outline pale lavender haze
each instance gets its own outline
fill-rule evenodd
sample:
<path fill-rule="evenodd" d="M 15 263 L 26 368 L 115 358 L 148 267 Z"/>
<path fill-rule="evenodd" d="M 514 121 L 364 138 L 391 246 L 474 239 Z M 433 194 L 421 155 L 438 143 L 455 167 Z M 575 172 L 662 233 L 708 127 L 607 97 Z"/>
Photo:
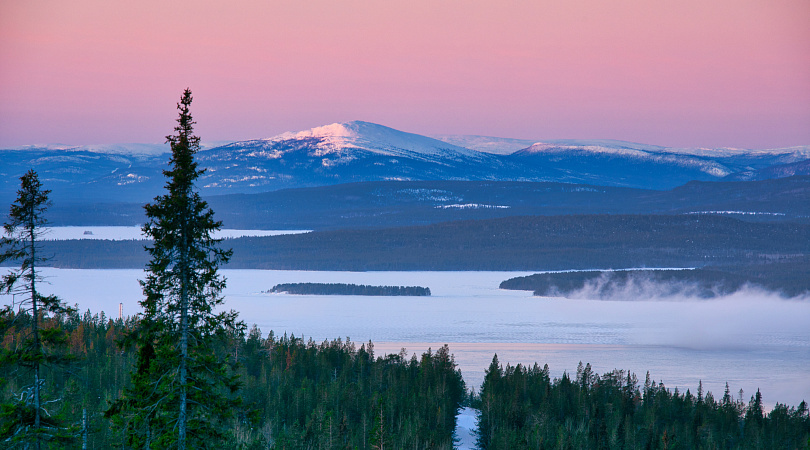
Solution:
<path fill-rule="evenodd" d="M 174 123 L 174 104 L 185 86 L 193 88 L 198 132 L 206 141 L 260 138 L 330 123 L 361 119 L 420 134 L 477 134 L 532 139 L 569 138 L 607 138 L 674 146 L 723 146 L 767 148 L 810 144 L 810 3 L 805 0 L 738 0 L 655 2 L 644 0 L 457 1 L 411 0 L 362 1 L 298 0 L 225 2 L 208 0 L 113 2 L 97 0 L 55 1 L 0 1 L 0 147 L 39 143 L 96 144 L 123 142 L 161 142 Z"/>

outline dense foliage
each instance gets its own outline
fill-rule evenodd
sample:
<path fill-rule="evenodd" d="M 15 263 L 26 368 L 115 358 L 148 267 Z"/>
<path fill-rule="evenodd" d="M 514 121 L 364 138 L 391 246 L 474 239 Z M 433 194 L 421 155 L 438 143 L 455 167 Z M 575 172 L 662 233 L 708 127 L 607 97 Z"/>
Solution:
<path fill-rule="evenodd" d="M 273 439 L 277 448 L 408 448 L 427 449 L 451 447 L 456 414 L 465 396 L 465 386 L 447 346 L 408 359 L 404 353 L 375 358 L 372 343 L 364 344 L 358 350 L 352 342 L 339 340 L 317 344 L 292 337 L 262 339 L 260 331 L 254 328 L 248 335 L 243 350 L 251 355 L 240 354 L 245 373 L 244 404 L 257 409 L 266 439 Z"/>
<path fill-rule="evenodd" d="M 224 448 L 379 448 L 447 448 L 451 446 L 455 414 L 465 396 L 465 386 L 447 347 L 408 359 L 404 354 L 375 356 L 371 342 L 358 348 L 352 342 L 337 340 L 318 344 L 293 337 L 265 337 L 254 327 L 249 333 L 232 335 L 227 343 L 214 349 L 218 357 L 238 364 L 241 405 L 235 408 L 227 429 L 233 438 Z M 133 319 L 113 320 L 87 312 L 45 319 L 45 327 L 62 327 L 67 333 L 68 351 L 80 358 L 70 376 L 51 376 L 51 368 L 44 372 L 44 389 L 60 397 L 48 406 L 51 416 L 72 426 L 74 443 L 55 444 L 54 448 L 80 447 L 82 440 L 82 409 L 88 410 L 87 445 L 90 449 L 129 448 L 127 431 L 115 426 L 103 413 L 132 385 L 131 369 L 139 363 L 136 349 L 122 350 L 115 344 L 139 325 Z M 11 372 L 1 394 L 7 396 L 29 381 L 21 373 Z M 2 349 L 9 349 L 18 343 L 19 333 L 10 331 L 3 336 Z"/>
<path fill-rule="evenodd" d="M 496 356 L 489 367 L 480 394 L 479 446 L 483 449 L 673 449 L 677 448 L 696 449 L 810 449 L 810 418 L 805 401 L 795 408 L 779 404 L 769 413 L 764 413 L 761 393 L 757 392 L 746 405 L 741 391 L 737 399 L 727 388 L 722 398 L 717 400 L 699 387 L 696 395 L 669 390 L 663 384 L 650 381 L 649 374 L 641 386 L 635 375 L 619 370 L 601 375 L 592 372 L 590 365 L 579 366 L 574 380 L 565 374 L 560 378 L 550 379 L 548 367 L 500 366 Z"/>
<path fill-rule="evenodd" d="M 274 286 L 269 292 L 283 292 L 291 294 L 310 295 L 353 295 L 376 296 L 431 296 L 429 288 L 417 286 L 377 286 L 336 283 L 282 283 Z"/>
<path fill-rule="evenodd" d="M 111 430 L 110 423 L 103 416 L 103 412 L 113 400 L 119 397 L 130 382 L 130 371 L 135 361 L 134 352 L 120 350 L 115 342 L 123 337 L 124 331 L 132 328 L 132 321 L 110 320 L 103 315 L 92 315 L 88 312 L 81 316 L 73 311 L 68 314 L 41 317 L 42 327 L 49 330 L 62 330 L 65 335 L 65 347 L 61 352 L 72 355 L 76 360 L 67 372 L 56 366 L 44 365 L 42 369 L 42 390 L 47 393 L 47 420 L 51 423 L 57 422 L 68 428 L 72 442 L 45 443 L 44 448 L 77 448 L 81 445 L 83 430 L 87 430 L 89 448 L 106 448 L 116 446 L 120 448 L 118 435 Z M 25 326 L 33 320 L 30 314 L 24 313 L 15 316 L 21 327 L 5 330 L 2 339 L 2 351 L 14 351 L 25 338 Z M 9 370 L 4 372 L 8 378 L 7 384 L 2 387 L 2 397 L 7 398 L 30 383 L 28 374 L 22 371 Z M 1 440 L 6 438 L 9 430 L 4 426 L 12 424 L 4 419 Z M 88 423 L 86 429 L 82 424 L 83 410 L 87 411 Z"/>

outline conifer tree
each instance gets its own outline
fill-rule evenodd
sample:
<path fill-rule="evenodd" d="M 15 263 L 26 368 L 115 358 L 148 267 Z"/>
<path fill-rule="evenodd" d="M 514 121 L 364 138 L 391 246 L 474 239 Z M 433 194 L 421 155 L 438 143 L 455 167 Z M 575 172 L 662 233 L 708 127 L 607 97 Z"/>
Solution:
<path fill-rule="evenodd" d="M 51 295 L 41 295 L 38 286 L 43 280 L 38 268 L 47 260 L 41 252 L 41 238 L 48 223 L 44 214 L 50 203 L 48 197 L 50 190 L 44 190 L 35 171 L 30 170 L 22 176 L 17 199 L 12 203 L 7 222 L 4 226 L 5 235 L 0 240 L 0 263 L 7 261 L 19 262 L 20 267 L 4 274 L 0 280 L 0 294 L 12 295 L 12 303 L 0 309 L 0 330 L 4 334 L 13 332 L 18 341 L 11 349 L 0 348 L 0 366 L 4 375 L 21 370 L 31 374 L 31 384 L 24 386 L 12 400 L 2 403 L 0 434 L 0 441 L 12 447 L 17 445 L 39 449 L 42 443 L 50 441 L 64 442 L 71 437 L 66 428 L 60 426 L 58 420 L 48 414 L 42 388 L 44 384 L 44 368 L 69 362 L 71 358 L 65 352 L 65 333 L 60 326 L 44 326 L 47 318 L 67 314 L 72 310 L 65 306 L 58 297 Z"/>
<path fill-rule="evenodd" d="M 243 333 L 244 325 L 237 321 L 235 312 L 222 312 L 222 291 L 226 282 L 218 273 L 218 266 L 228 261 L 232 251 L 222 249 L 212 233 L 221 228 L 221 222 L 214 220 L 214 214 L 195 189 L 195 182 L 205 171 L 198 168 L 193 156 L 199 149 L 199 138 L 193 134 L 193 120 L 189 108 L 192 101 L 191 91 L 186 88 L 178 104 L 179 116 L 174 135 L 166 136 L 172 151 L 169 170 L 164 171 L 167 192 L 145 206 L 148 221 L 143 227 L 144 234 L 154 242 L 146 249 L 152 258 L 146 268 L 146 279 L 141 282 L 145 298 L 140 302 L 144 310 L 138 326 L 126 341 L 138 347 L 138 360 L 131 389 L 107 411 L 125 428 L 130 444 L 147 448 L 220 448 L 228 435 L 224 424 L 239 401 L 233 395 L 239 385 L 235 374 L 223 354 L 228 334 L 236 330 Z"/>

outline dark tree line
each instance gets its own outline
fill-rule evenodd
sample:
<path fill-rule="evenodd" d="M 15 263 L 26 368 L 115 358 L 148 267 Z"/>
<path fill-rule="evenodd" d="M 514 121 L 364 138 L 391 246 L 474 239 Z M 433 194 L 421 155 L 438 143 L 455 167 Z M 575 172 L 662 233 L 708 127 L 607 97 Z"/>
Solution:
<path fill-rule="evenodd" d="M 235 269 L 318 270 L 533 270 L 612 269 L 643 267 L 696 267 L 734 265 L 749 265 L 752 276 L 769 270 L 768 265 L 799 263 L 810 267 L 810 225 L 791 223 L 752 223 L 726 217 L 689 215 L 669 216 L 634 215 L 583 215 L 579 216 L 531 216 L 441 223 L 432 225 L 371 230 L 345 230 L 314 232 L 305 234 L 229 239 L 226 244 L 235 251 L 228 267 Z M 142 252 L 142 242 L 77 240 L 46 242 L 44 249 L 56 256 L 53 266 L 69 268 L 140 268 L 149 260 Z M 788 282 L 803 279 L 786 269 L 783 276 Z M 779 268 L 768 273 L 778 274 Z"/>
<path fill-rule="evenodd" d="M 234 333 L 212 349 L 217 358 L 234 365 L 240 388 L 235 393 L 242 401 L 234 407 L 224 429 L 231 439 L 217 443 L 219 448 L 290 449 L 320 448 L 335 449 L 410 448 L 424 449 L 451 448 L 456 413 L 465 397 L 465 385 L 447 346 L 410 358 L 402 354 L 377 356 L 370 342 L 357 347 L 353 342 L 339 340 L 317 343 L 293 337 L 264 336 L 255 326 L 248 332 Z M 48 405 L 49 418 L 62 424 L 65 430 L 62 440 L 43 442 L 43 448 L 81 448 L 85 429 L 87 448 L 143 448 L 143 442 L 132 442 L 131 431 L 109 418 L 109 409 L 137 384 L 132 370 L 141 359 L 137 348 L 123 349 L 117 344 L 141 325 L 133 318 L 115 320 L 89 312 L 47 317 L 42 321 L 44 328 L 61 330 L 66 338 L 64 352 L 74 356 L 75 361 L 66 376 L 51 366 L 43 371 L 43 390 L 60 399 Z M 1 391 L 3 402 L 29 382 L 27 374 L 11 370 Z M 3 335 L 2 350 L 12 349 L 24 335 L 31 316 L 20 316 L 20 329 L 9 330 Z M 11 423 L 4 419 L 0 428 L 0 449 L 12 431 L 8 427 Z M 88 420 L 85 428 L 81 417 L 86 409 Z"/>
<path fill-rule="evenodd" d="M 301 338 L 269 336 L 266 340 L 255 326 L 248 334 L 240 359 L 244 367 L 244 403 L 258 413 L 259 427 L 251 430 L 262 442 L 273 441 L 275 448 L 342 448 L 353 449 L 414 448 L 418 449 L 451 448 L 456 414 L 466 396 L 465 385 L 447 346 L 408 359 L 405 353 L 375 357 L 371 341 L 358 349 L 351 341 L 304 342 Z"/>
<path fill-rule="evenodd" d="M 711 392 L 704 393 L 701 385 L 696 393 L 668 390 L 662 382 L 655 383 L 648 374 L 642 385 L 634 374 L 619 370 L 600 375 L 580 363 L 574 379 L 566 373 L 560 378 L 550 379 L 548 367 L 501 366 L 495 356 L 487 372 L 480 394 L 479 446 L 483 449 L 699 449 L 810 449 L 810 420 L 807 403 L 803 402 L 796 408 L 778 404 L 768 413 L 764 413 L 762 396 L 758 390 L 746 405 L 741 392 L 737 398 L 727 387 L 722 397 L 716 400 Z"/>
<path fill-rule="evenodd" d="M 282 283 L 274 286 L 270 291 L 275 293 L 282 292 L 291 294 L 308 295 L 353 295 L 376 296 L 431 296 L 430 288 L 415 286 L 377 286 L 336 283 Z"/>
<path fill-rule="evenodd" d="M 319 343 L 286 336 L 265 336 L 255 326 L 246 333 L 235 333 L 214 349 L 216 356 L 235 364 L 241 386 L 237 394 L 242 400 L 225 426 L 232 439 L 220 444 L 224 448 L 329 448 L 424 448 L 450 448 L 455 414 L 466 397 L 462 378 L 447 347 L 409 358 L 405 354 L 376 356 L 370 342 L 357 347 L 353 342 L 337 340 Z M 482 448 L 505 449 L 538 448 L 744 448 L 783 449 L 807 448 L 810 428 L 806 402 L 794 408 L 779 404 L 766 415 L 759 392 L 744 402 L 738 393 L 726 392 L 720 399 L 709 393 L 672 391 L 650 379 L 642 383 L 633 375 L 620 370 L 598 376 L 585 364 L 574 375 L 551 379 L 547 367 L 500 366 L 495 359 L 488 369 L 480 395 L 473 404 L 481 410 L 480 428 Z M 76 359 L 66 376 L 61 368 L 50 366 L 43 371 L 43 389 L 60 400 L 48 404 L 49 418 L 62 424 L 67 439 L 43 444 L 45 448 L 81 448 L 85 429 L 87 449 L 128 448 L 128 432 L 106 417 L 105 412 L 132 384 L 132 368 L 138 364 L 138 351 L 122 349 L 116 344 L 138 326 L 134 319 L 114 320 L 88 311 L 44 318 L 42 323 L 45 328 L 62 330 L 66 336 L 64 351 Z M 9 372 L 1 393 L 4 402 L 29 380 L 23 372 Z M 20 329 L 4 333 L 1 347 L 7 351 L 20 339 L 31 316 L 19 317 Z M 7 439 L 8 428 L 0 428 L 0 440 Z M 82 421 L 84 409 L 87 413 L 86 427 Z"/>
<path fill-rule="evenodd" d="M 136 358 L 133 351 L 122 351 L 117 343 L 133 325 L 132 319 L 114 321 L 102 315 L 92 315 L 89 311 L 81 315 L 73 311 L 63 314 L 41 315 L 41 323 L 44 328 L 57 331 L 64 336 L 59 355 L 64 356 L 69 355 L 73 362 L 66 367 L 47 365 L 42 370 L 42 390 L 48 394 L 47 416 L 49 421 L 60 426 L 62 430 L 59 441 L 43 440 L 43 448 L 79 448 L 86 441 L 89 448 L 121 448 L 121 431 L 114 430 L 110 421 L 104 418 L 104 412 L 114 400 L 121 396 L 125 387 L 130 386 L 131 370 Z M 5 331 L 1 350 L 5 352 L 14 351 L 25 337 L 25 327 L 34 320 L 30 314 L 22 313 L 13 315 L 19 326 Z M 27 378 L 22 371 L 8 371 L 6 383 L 0 395 L 5 409 L 14 399 L 14 395 L 26 386 Z M 13 433 L 13 421 L 6 415 L 0 427 L 0 448 L 26 448 L 27 443 L 24 439 L 17 442 L 7 440 Z"/>

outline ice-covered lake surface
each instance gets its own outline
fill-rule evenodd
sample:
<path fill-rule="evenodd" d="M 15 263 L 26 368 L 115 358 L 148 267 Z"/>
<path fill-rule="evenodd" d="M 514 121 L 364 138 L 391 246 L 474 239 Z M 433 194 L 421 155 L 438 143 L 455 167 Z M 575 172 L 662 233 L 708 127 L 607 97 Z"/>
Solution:
<path fill-rule="evenodd" d="M 144 238 L 140 227 L 134 226 L 65 226 L 63 227 L 52 227 L 47 229 L 43 238 L 47 240 L 97 239 L 98 240 L 139 240 Z M 309 232 L 311 230 L 249 230 L 223 229 L 212 234 L 216 238 L 233 238 L 251 236 L 270 236 L 286 234 L 297 234 Z"/>
<path fill-rule="evenodd" d="M 576 372 L 577 362 L 590 363 L 599 374 L 618 368 L 635 372 L 642 384 L 647 370 L 655 381 L 663 381 L 667 387 L 695 392 L 699 381 L 718 398 L 722 396 L 726 381 L 735 394 L 743 388 L 746 401 L 760 388 L 767 406 L 779 402 L 795 406 L 803 400 L 810 400 L 810 300 L 783 300 L 769 293 L 749 291 L 714 300 L 681 299 L 608 301 L 533 297 L 530 292 L 498 290 L 500 281 L 529 273 L 519 272 L 326 272 L 250 270 L 221 270 L 229 281 L 225 292 L 227 308 L 237 310 L 248 325 L 257 324 L 265 334 L 271 330 L 320 341 L 339 337 L 361 343 L 373 340 L 377 354 L 398 352 L 404 347 L 410 355 L 448 343 L 468 385 L 478 389 L 495 352 L 502 364 L 548 364 L 553 376 Z M 141 292 L 137 279 L 144 277 L 140 270 L 77 270 L 43 269 L 51 284 L 44 289 L 83 310 L 106 311 L 108 316 L 117 316 L 120 301 L 126 316 L 138 312 Z M 378 285 L 426 286 L 432 290 L 431 297 L 316 296 L 262 293 L 276 284 L 294 282 L 333 282 Z"/>

